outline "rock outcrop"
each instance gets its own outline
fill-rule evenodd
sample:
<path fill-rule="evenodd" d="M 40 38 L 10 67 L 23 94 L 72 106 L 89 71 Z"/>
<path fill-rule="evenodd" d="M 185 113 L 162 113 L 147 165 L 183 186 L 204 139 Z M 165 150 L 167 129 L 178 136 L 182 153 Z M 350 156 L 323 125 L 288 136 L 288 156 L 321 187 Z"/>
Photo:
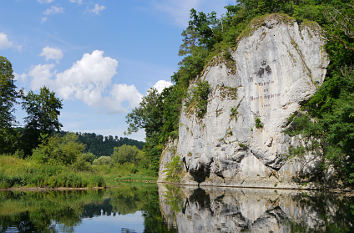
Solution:
<path fill-rule="evenodd" d="M 159 181 L 164 181 L 164 165 L 175 155 L 180 156 L 185 165 L 185 171 L 181 183 L 189 184 L 258 187 L 275 187 L 290 188 L 299 187 L 292 180 L 301 169 L 310 172 L 316 165 L 316 160 L 309 155 L 301 161 L 287 158 L 290 146 L 295 146 L 300 142 L 283 133 L 287 125 L 287 120 L 292 114 L 300 109 L 300 104 L 311 97 L 324 80 L 329 61 L 324 48 L 325 40 L 321 35 L 321 28 L 316 24 L 300 25 L 292 19 L 284 15 L 272 14 L 250 25 L 249 35 L 244 35 L 239 41 L 236 49 L 230 51 L 230 58 L 215 59 L 203 72 L 196 82 L 190 85 L 190 89 L 200 80 L 209 82 L 210 88 L 206 114 L 201 118 L 194 112 L 184 106 L 180 118 L 179 134 L 178 141 L 168 143 L 161 161 Z M 313 161 L 306 165 L 306 159 Z"/>

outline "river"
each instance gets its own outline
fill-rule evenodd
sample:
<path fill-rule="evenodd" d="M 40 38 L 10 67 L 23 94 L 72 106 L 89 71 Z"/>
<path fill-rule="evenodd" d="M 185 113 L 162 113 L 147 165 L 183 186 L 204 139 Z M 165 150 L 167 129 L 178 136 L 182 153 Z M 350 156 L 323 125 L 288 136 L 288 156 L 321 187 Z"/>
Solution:
<path fill-rule="evenodd" d="M 263 189 L 245 189 L 208 187 L 210 188 L 182 187 L 167 185 L 145 184 L 122 184 L 117 188 L 102 190 L 78 191 L 17 192 L 4 191 L 0 192 L 0 232 L 80 232 L 84 233 L 117 232 L 128 233 L 153 232 L 160 233 L 179 232 L 183 233 L 218 232 L 351 232 L 354 209 L 353 198 L 349 195 L 318 192 Z"/>

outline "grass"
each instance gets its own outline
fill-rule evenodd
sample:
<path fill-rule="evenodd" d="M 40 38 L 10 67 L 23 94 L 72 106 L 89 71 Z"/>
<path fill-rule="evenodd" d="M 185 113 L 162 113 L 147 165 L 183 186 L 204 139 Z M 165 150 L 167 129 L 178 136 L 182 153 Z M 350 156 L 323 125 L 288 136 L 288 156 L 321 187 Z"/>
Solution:
<path fill-rule="evenodd" d="M 76 172 L 70 167 L 59 165 L 40 164 L 36 161 L 29 159 L 21 159 L 11 156 L 6 155 L 4 156 L 0 156 L 0 188 L 25 187 L 70 187 L 74 188 L 89 187 L 105 187 L 105 182 L 103 177 L 91 171 L 86 171 Z"/>
<path fill-rule="evenodd" d="M 151 183 L 156 182 L 158 176 L 154 172 L 131 163 L 103 165 L 90 165 L 89 169 L 84 171 L 76 171 L 73 166 L 56 165 L 39 163 L 40 162 L 30 159 L 22 159 L 8 155 L 0 155 L 0 188 L 28 188 L 35 187 L 52 188 L 63 187 L 72 188 L 95 187 L 112 187 L 117 186 L 122 182 L 147 182 Z"/>

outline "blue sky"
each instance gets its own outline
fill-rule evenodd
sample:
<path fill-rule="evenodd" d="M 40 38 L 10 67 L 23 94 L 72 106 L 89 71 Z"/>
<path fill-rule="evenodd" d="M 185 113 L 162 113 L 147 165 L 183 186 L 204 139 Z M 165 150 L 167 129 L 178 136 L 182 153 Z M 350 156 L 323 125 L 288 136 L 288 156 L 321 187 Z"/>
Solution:
<path fill-rule="evenodd" d="M 64 130 L 79 132 L 93 132 L 105 135 L 113 135 L 122 136 L 127 127 L 125 120 L 126 114 L 136 107 L 149 88 L 155 86 L 158 90 L 169 85 L 170 77 L 178 68 L 178 49 L 181 42 L 181 32 L 187 25 L 191 8 L 206 12 L 215 11 L 220 15 L 224 12 L 223 6 L 236 2 L 232 0 L 47 0 L 7 0 L 2 2 L 0 10 L 0 55 L 6 57 L 11 61 L 16 77 L 16 84 L 18 88 L 37 91 L 41 86 L 45 85 L 56 92 L 63 102 L 60 118 Z M 18 107 L 16 113 L 17 122 L 23 125 L 24 112 Z M 143 140 L 145 136 L 143 131 L 128 137 Z"/>

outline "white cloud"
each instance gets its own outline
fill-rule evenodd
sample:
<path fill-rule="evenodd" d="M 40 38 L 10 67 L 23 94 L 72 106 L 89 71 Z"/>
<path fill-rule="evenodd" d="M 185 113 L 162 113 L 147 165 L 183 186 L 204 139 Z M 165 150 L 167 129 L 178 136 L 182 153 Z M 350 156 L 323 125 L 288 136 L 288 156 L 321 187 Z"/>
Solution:
<path fill-rule="evenodd" d="M 154 88 L 159 92 L 157 93 L 162 93 L 163 89 L 167 88 L 173 85 L 171 82 L 164 80 L 160 80 L 156 82 L 153 86 L 153 88 Z"/>
<path fill-rule="evenodd" d="M 4 33 L 0 32 L 0 50 L 3 49 L 15 48 L 19 50 L 23 49 L 22 48 L 22 46 L 18 45 L 16 45 L 11 41 L 8 39 L 8 35 Z"/>
<path fill-rule="evenodd" d="M 82 4 L 83 0 L 70 0 L 71 4 L 72 3 Z"/>
<path fill-rule="evenodd" d="M 116 72 L 118 64 L 118 61 L 109 57 L 104 57 L 104 51 L 96 50 L 91 53 L 85 53 L 81 59 L 77 61 L 68 69 L 62 72 L 53 71 L 55 64 L 40 64 L 32 67 L 28 75 L 32 77 L 31 86 L 32 89 L 37 90 L 44 85 L 54 90 L 62 99 L 75 99 L 80 100 L 90 106 L 113 113 L 117 113 L 126 112 L 130 108 L 136 107 L 139 103 L 143 95 L 138 91 L 134 85 L 120 84 L 116 84 L 112 83 L 112 79 Z M 107 89 L 110 90 L 109 95 L 104 96 Z"/>
<path fill-rule="evenodd" d="M 16 81 L 19 81 L 24 82 L 26 79 L 28 75 L 25 73 L 19 74 L 15 72 L 14 71 L 14 76 L 16 77 L 14 77 Z"/>
<path fill-rule="evenodd" d="M 55 1 L 53 0 L 37 0 L 37 2 L 42 3 L 40 4 L 47 3 L 51 3 Z"/>
<path fill-rule="evenodd" d="M 54 85 L 53 84 L 53 80 L 49 79 L 55 74 L 52 71 L 55 65 L 53 64 L 40 64 L 31 68 L 30 73 L 29 71 L 28 75 L 33 78 L 31 84 L 31 88 L 35 90 L 39 90 L 40 88 L 44 86 L 51 87 L 51 89 Z"/>
<path fill-rule="evenodd" d="M 99 15 L 101 11 L 105 10 L 107 8 L 103 5 L 95 4 L 94 8 L 89 11 L 93 13 L 95 13 L 93 14 Z"/>
<path fill-rule="evenodd" d="M 57 62 L 63 58 L 63 53 L 60 49 L 47 46 L 44 48 L 43 48 L 41 53 L 40 56 L 44 56 L 46 60 L 46 61 L 51 60 L 55 60 Z"/>
<path fill-rule="evenodd" d="M 118 65 L 118 61 L 112 58 L 103 56 L 104 51 L 94 50 L 91 54 L 87 53 L 83 55 L 82 59 L 73 64 L 71 68 L 57 75 L 56 83 L 58 86 L 58 92 L 63 98 L 67 98 L 74 97 L 78 99 L 82 100 L 89 105 L 93 105 L 97 103 L 101 97 L 101 94 L 107 86 L 111 84 L 112 77 L 116 74 L 116 70 Z"/>
<path fill-rule="evenodd" d="M 64 13 L 64 8 L 62 7 L 55 6 L 51 6 L 51 7 L 46 9 L 43 13 L 43 14 L 48 16 L 51 15 L 57 14 Z"/>
<path fill-rule="evenodd" d="M 8 38 L 7 34 L 3 33 L 0 33 L 0 49 L 4 49 L 11 48 L 13 46 L 13 42 L 9 41 Z"/>
<path fill-rule="evenodd" d="M 114 112 L 125 112 L 127 111 L 127 107 L 131 108 L 137 107 L 139 104 L 143 96 L 136 88 L 134 85 L 120 84 L 114 84 L 112 89 L 111 92 L 111 99 L 106 102 L 107 103 L 111 105 L 110 109 Z M 126 107 L 122 105 L 127 102 L 128 106 Z"/>

